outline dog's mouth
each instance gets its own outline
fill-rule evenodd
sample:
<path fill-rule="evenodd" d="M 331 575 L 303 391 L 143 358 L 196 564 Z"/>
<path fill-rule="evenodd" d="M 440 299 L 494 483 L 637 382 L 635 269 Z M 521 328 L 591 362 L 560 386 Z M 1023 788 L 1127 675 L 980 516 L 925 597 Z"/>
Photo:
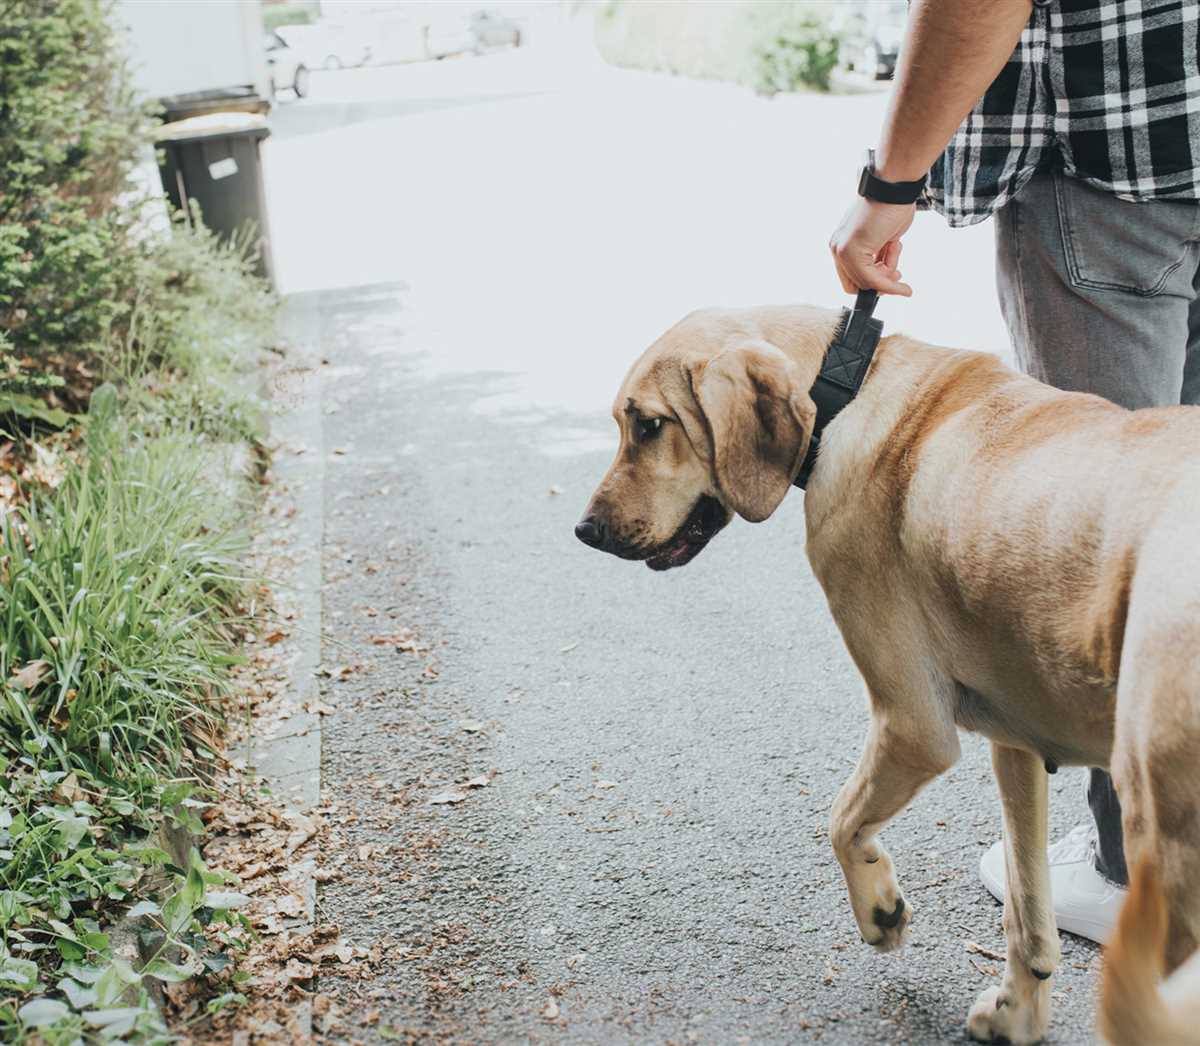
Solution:
<path fill-rule="evenodd" d="M 690 514 L 673 537 L 644 560 L 651 570 L 661 571 L 682 566 L 690 562 L 729 521 L 729 514 L 717 499 L 704 494 L 698 501 Z"/>

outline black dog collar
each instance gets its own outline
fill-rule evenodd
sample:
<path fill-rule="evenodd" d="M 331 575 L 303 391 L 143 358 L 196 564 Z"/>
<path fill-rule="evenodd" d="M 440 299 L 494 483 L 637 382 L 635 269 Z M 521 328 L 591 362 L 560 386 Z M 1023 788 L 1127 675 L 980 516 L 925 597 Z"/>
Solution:
<path fill-rule="evenodd" d="M 816 420 L 806 455 L 793 485 L 804 489 L 809 481 L 819 447 L 819 439 L 825 428 L 853 399 L 863 382 L 882 333 L 882 321 L 871 316 L 878 301 L 878 291 L 860 290 L 853 310 L 843 308 L 841 320 L 810 393 L 816 407 Z"/>

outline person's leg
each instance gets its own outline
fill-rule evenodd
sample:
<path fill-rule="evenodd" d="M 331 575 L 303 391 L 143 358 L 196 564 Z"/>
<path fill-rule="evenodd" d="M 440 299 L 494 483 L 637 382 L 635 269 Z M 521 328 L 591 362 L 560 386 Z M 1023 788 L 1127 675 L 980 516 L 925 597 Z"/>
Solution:
<path fill-rule="evenodd" d="M 1200 206 L 1190 202 L 1131 203 L 1117 198 L 1062 174 L 1037 174 L 996 216 L 997 280 L 1000 303 L 1020 365 L 1027 373 L 1059 388 L 1098 394 L 1126 407 L 1135 408 L 1200 401 Z M 1124 886 L 1128 877 L 1123 854 L 1120 805 L 1108 773 L 1092 770 L 1087 794 L 1096 824 L 1094 855 L 1096 869 L 1109 881 Z M 1101 937 L 1116 896 L 1098 883 L 1076 918 L 1077 932 Z M 1059 850 L 1065 864 L 1078 859 L 1078 836 Z"/>
<path fill-rule="evenodd" d="M 1200 405 L 1200 269 L 1198 269 L 1193 284 L 1194 294 L 1189 313 L 1189 329 L 1187 355 L 1185 365 L 1181 403 L 1188 405 Z"/>
<path fill-rule="evenodd" d="M 1087 799 L 1096 828 L 1095 864 L 1098 871 L 1111 882 L 1123 887 L 1128 886 L 1129 878 L 1124 852 L 1121 808 L 1112 778 L 1109 773 L 1093 767 L 1089 772 Z"/>
<path fill-rule="evenodd" d="M 1128 202 L 1062 174 L 1038 174 L 996 215 L 997 283 L 1001 307 L 1022 369 L 1042 381 L 1062 389 L 1095 393 L 1130 409 L 1180 404 L 1200 256 L 1200 205 L 1189 202 Z M 1189 381 L 1200 378 L 1198 360 L 1188 368 Z"/>

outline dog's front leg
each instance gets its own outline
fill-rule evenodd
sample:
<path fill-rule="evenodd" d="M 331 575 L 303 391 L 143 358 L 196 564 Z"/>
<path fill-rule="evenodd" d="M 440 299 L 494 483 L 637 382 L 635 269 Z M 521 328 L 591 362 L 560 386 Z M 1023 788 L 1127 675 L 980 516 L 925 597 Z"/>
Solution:
<path fill-rule="evenodd" d="M 881 951 L 890 951 L 905 943 L 911 911 L 898 885 L 890 856 L 877 838 L 877 832 L 909 803 L 923 785 L 953 764 L 958 752 L 956 737 L 936 745 L 940 731 L 905 730 L 902 735 L 888 727 L 886 719 L 878 714 L 879 704 L 873 700 L 877 709 L 858 765 L 839 793 L 832 809 L 830 835 L 835 852 L 843 869 L 854 914 L 863 940 Z"/>
<path fill-rule="evenodd" d="M 1060 959 L 1060 944 L 1052 912 L 1047 855 L 1047 777 L 1040 758 L 1030 753 L 993 743 L 993 763 L 1001 797 L 1005 831 L 1006 895 L 1003 918 L 1007 944 L 1007 961 L 1002 985 L 984 990 L 971 1010 L 967 1026 L 972 1037 L 985 1042 L 1007 1041 L 1019 1046 L 1041 1040 L 1049 1022 L 1050 978 Z"/>

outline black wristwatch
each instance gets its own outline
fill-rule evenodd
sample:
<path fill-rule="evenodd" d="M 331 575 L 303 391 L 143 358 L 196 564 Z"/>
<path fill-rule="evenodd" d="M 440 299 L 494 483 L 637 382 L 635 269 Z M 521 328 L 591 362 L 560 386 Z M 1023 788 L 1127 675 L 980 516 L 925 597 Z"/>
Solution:
<path fill-rule="evenodd" d="M 859 195 L 874 201 L 892 204 L 913 204 L 923 195 L 926 182 L 925 176 L 915 181 L 903 182 L 889 182 L 878 177 L 875 173 L 875 165 L 874 150 L 868 149 L 866 163 L 860 174 L 858 186 Z"/>

